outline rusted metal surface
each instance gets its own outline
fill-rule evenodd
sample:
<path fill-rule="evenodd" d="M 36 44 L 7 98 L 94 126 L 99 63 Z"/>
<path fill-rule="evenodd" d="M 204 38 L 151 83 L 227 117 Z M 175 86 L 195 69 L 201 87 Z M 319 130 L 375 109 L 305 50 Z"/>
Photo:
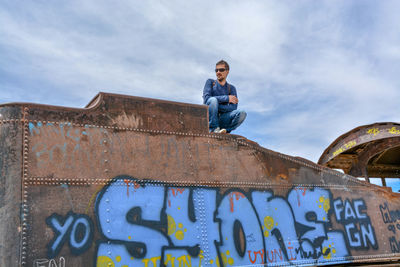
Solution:
<path fill-rule="evenodd" d="M 20 109 L 21 108 L 0 108 L 0 163 L 0 244 L 0 266 L 17 266 L 20 262 L 22 242 L 22 213 L 24 209 L 23 200 L 23 193 L 21 181 L 22 171 L 22 151 L 23 129 L 18 122 L 22 119 Z M 15 121 L 8 121 L 7 118 L 15 118 Z"/>
<path fill-rule="evenodd" d="M 5 234 L 0 245 L 1 266 L 241 266 L 262 265 L 273 266 L 294 265 L 298 266 L 397 262 L 400 257 L 400 200 L 397 194 L 303 159 L 289 156 L 266 149 L 240 136 L 208 134 L 206 106 L 195 105 L 101 93 L 84 110 L 29 104 L 9 104 L 0 106 L 1 121 L 0 136 L 2 141 L 1 154 L 1 183 L 4 201 L 1 212 L 11 214 L 0 218 L 0 232 Z"/>
<path fill-rule="evenodd" d="M 358 177 L 383 177 L 400 178 L 400 124 L 394 123 L 376 123 L 371 125 L 361 126 L 354 129 L 336 139 L 324 152 L 320 158 L 318 163 L 332 168 L 343 169 L 345 173 Z"/>

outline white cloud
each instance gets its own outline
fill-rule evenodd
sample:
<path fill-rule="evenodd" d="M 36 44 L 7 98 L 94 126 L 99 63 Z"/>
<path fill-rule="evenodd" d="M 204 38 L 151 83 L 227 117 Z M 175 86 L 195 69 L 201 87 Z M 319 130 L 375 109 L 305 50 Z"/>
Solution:
<path fill-rule="evenodd" d="M 172 1 L 73 1 L 62 4 L 31 2 L 21 5 L 11 2 L 0 4 L 0 52 L 6 56 L 0 57 L 0 93 L 2 101 L 28 101 L 75 106 L 89 101 L 99 90 L 200 104 L 205 79 L 214 77 L 213 69 L 216 61 L 224 57 L 231 65 L 230 80 L 238 89 L 240 107 L 248 111 L 249 116 L 240 133 L 257 138 L 257 142 L 275 150 L 316 160 L 330 142 L 343 133 L 360 125 L 381 120 L 397 120 L 400 113 L 399 100 L 399 27 L 400 19 L 396 12 L 400 4 L 396 1 L 289 1 Z M 251 116 L 259 118 L 251 121 Z"/>

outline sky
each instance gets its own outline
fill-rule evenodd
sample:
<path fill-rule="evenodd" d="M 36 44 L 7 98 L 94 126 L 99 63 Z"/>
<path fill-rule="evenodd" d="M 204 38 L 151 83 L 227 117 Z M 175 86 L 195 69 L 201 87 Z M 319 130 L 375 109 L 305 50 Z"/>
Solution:
<path fill-rule="evenodd" d="M 230 65 L 229 82 L 237 88 L 240 108 L 246 111 L 248 115 L 244 123 L 234 132 L 258 143 L 262 146 L 285 154 L 303 157 L 316 163 L 324 150 L 338 137 L 356 127 L 376 122 L 399 122 L 400 110 L 400 15 L 400 1 L 345 0 L 313 1 L 298 0 L 254 1 L 250 0 L 212 1 L 208 0 L 178 1 L 133 1 L 78 0 L 60 1 L 35 0 L 29 1 L 1 0 L 0 5 L 0 103 L 27 102 L 74 107 L 84 107 L 100 91 L 198 104 L 202 104 L 202 93 L 205 81 L 209 78 L 215 78 L 214 68 L 217 61 L 224 58 Z"/>

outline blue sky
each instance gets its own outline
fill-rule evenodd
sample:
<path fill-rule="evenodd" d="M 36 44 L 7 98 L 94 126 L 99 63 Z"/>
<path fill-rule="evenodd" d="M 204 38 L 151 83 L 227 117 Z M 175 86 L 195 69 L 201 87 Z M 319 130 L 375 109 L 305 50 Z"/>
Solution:
<path fill-rule="evenodd" d="M 0 8 L 0 102 L 31 102 L 76 107 L 83 107 L 100 91 L 171 100 L 198 104 L 202 104 L 202 89 L 207 78 L 213 78 L 215 62 L 223 58 L 231 64 L 231 70 L 228 79 L 238 90 L 240 108 L 247 111 L 248 117 L 242 126 L 235 132 L 257 142 L 264 147 L 290 155 L 303 157 L 316 162 L 326 147 L 340 135 L 358 126 L 376 122 L 389 121 L 399 122 L 400 112 L 400 26 L 400 1 L 339 0 L 321 1 L 174 1 L 89 1 L 17 1 L 1 0 Z"/>

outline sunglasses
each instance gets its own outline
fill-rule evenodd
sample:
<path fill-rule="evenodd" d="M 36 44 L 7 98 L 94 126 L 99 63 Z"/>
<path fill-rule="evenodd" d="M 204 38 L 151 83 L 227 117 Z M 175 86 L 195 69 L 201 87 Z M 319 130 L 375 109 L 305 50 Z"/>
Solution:
<path fill-rule="evenodd" d="M 227 70 L 224 68 L 219 68 L 215 69 L 216 74 L 218 72 L 224 72 Z"/>

